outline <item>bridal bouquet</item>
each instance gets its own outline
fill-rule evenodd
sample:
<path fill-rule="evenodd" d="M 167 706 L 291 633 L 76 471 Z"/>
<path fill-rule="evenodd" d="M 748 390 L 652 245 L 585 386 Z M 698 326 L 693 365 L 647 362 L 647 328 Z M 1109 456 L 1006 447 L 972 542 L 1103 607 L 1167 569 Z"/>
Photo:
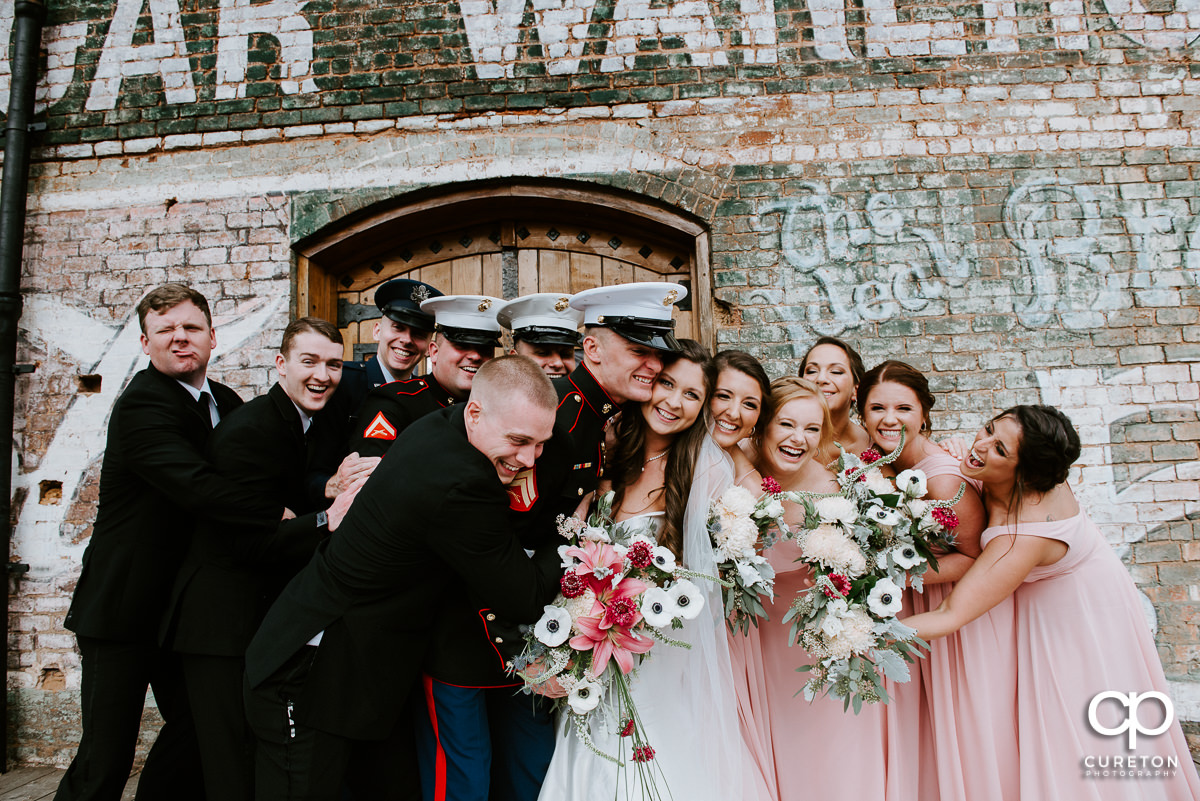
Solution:
<path fill-rule="evenodd" d="M 756 625 L 759 617 L 767 618 L 761 598 L 773 599 L 775 571 L 766 558 L 761 555 L 761 549 L 770 546 L 779 535 L 787 535 L 788 529 L 783 520 L 784 508 L 781 501 L 787 496 L 775 480 L 769 477 L 762 480 L 763 494 L 756 499 L 752 493 L 739 485 L 732 485 L 713 501 L 709 512 L 708 525 L 719 579 L 723 588 L 724 608 L 727 622 L 732 633 L 748 633 L 750 625 Z"/>
<path fill-rule="evenodd" d="M 632 761 L 637 764 L 644 783 L 656 798 L 652 779 L 641 772 L 654 757 L 629 692 L 629 675 L 656 642 L 689 647 L 663 633 L 699 615 L 705 599 L 691 579 L 703 577 L 676 565 L 673 552 L 628 525 L 611 523 L 612 492 L 600 498 L 597 510 L 586 521 L 559 516 L 558 531 L 570 543 L 559 547 L 564 569 L 560 593 L 526 637 L 526 649 L 508 666 L 533 691 L 553 680 L 568 694 L 555 703 L 570 720 L 581 741 L 595 753 L 623 767 L 625 737 L 630 740 Z M 601 711 L 620 734 L 621 754 L 606 754 L 595 745 L 590 733 L 591 716 Z"/>
<path fill-rule="evenodd" d="M 888 702 L 882 679 L 904 682 L 910 679 L 909 664 L 924 644 L 912 629 L 896 619 L 906 584 L 920 591 L 922 575 L 931 563 L 936 566 L 935 551 L 949 547 L 958 520 L 951 507 L 961 498 L 965 484 L 952 501 L 926 501 L 926 477 L 920 470 L 904 470 L 892 481 L 878 469 L 897 458 L 903 447 L 903 432 L 900 446 L 885 459 L 871 449 L 860 458 L 843 452 L 838 462 L 839 494 L 805 499 L 806 524 L 795 536 L 813 576 L 813 586 L 799 594 L 783 620 L 792 620 L 791 637 L 814 656 L 816 663 L 798 669 L 812 672 L 802 691 L 808 701 L 825 692 L 860 711 L 863 703 Z"/>

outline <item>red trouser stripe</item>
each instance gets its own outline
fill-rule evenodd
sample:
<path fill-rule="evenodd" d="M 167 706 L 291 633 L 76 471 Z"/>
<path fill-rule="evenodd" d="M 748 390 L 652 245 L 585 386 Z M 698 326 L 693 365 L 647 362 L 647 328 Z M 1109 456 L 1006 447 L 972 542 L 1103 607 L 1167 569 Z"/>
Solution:
<path fill-rule="evenodd" d="M 446 756 L 440 740 L 438 717 L 433 691 L 433 679 L 427 675 L 423 677 L 423 683 L 428 715 L 430 720 L 436 745 L 434 801 L 445 801 L 447 794 L 447 779 Z"/>

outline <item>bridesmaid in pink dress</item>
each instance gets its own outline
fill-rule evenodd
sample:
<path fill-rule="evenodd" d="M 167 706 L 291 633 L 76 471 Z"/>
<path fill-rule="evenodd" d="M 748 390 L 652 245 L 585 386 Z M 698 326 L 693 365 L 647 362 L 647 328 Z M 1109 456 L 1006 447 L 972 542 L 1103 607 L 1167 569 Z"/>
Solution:
<path fill-rule="evenodd" d="M 829 408 L 832 427 L 831 439 L 842 446 L 848 452 L 859 455 L 871 445 L 870 440 L 865 430 L 852 419 L 851 411 L 854 407 L 859 386 L 865 373 L 863 361 L 855 349 L 845 342 L 835 337 L 823 336 L 816 340 L 802 359 L 798 375 L 813 382 L 821 391 Z M 832 462 L 838 456 L 836 452 L 826 455 L 824 463 Z"/>
<path fill-rule="evenodd" d="M 1012 605 L 1002 604 L 961 631 L 932 647 L 926 659 L 911 665 L 912 679 L 906 683 L 885 685 L 892 698 L 887 710 L 888 742 L 888 798 L 897 801 L 935 798 L 944 801 L 1008 801 L 1016 798 L 1016 775 L 1009 767 L 1017 758 Z M 865 374 L 859 389 L 859 410 L 869 436 L 882 453 L 891 453 L 899 444 L 902 427 L 905 435 L 905 447 L 891 466 L 894 471 L 919 470 L 927 476 L 927 499 L 953 499 L 964 482 L 957 461 L 927 436 L 931 428 L 930 413 L 935 401 L 923 374 L 903 362 L 886 361 Z M 955 509 L 960 522 L 955 532 L 957 552 L 939 557 L 937 570 L 924 573 L 924 592 L 906 591 L 903 615 L 934 609 L 949 592 L 950 582 L 962 575 L 980 550 L 979 536 L 987 519 L 977 486 L 969 483 Z M 1005 680 L 985 687 L 978 686 L 977 667 L 981 661 L 990 661 Z"/>
<path fill-rule="evenodd" d="M 1113 700 L 1094 701 L 1099 693 L 1166 693 L 1168 688 L 1152 637 L 1142 616 L 1139 598 L 1129 574 L 1080 507 L 1066 482 L 1069 467 L 1080 455 L 1080 441 L 1067 416 L 1048 406 L 1017 406 L 992 419 L 978 435 L 962 466 L 964 475 L 982 482 L 990 526 L 982 535 L 983 552 L 937 609 L 906 619 L 926 640 L 950 635 L 1011 596 L 1016 615 L 1017 707 L 1020 760 L 1004 766 L 1018 774 L 1021 798 L 1081 801 L 1193 801 L 1200 796 L 1200 784 L 1178 721 L 1156 735 L 1106 736 L 1093 729 L 1114 730 L 1131 721 L 1130 711 Z M 1158 775 L 1116 776 L 1111 769 L 1115 759 L 1140 767 L 1162 765 Z M 1144 703 L 1139 709 L 1139 723 L 1153 731 L 1164 719 L 1157 703 Z M 989 687 L 1000 677 L 994 662 L 985 661 L 975 666 L 979 685 Z"/>
<path fill-rule="evenodd" d="M 770 730 L 778 792 L 781 799 L 880 799 L 884 797 L 886 746 L 882 705 L 867 705 L 858 715 L 844 710 L 843 701 L 821 696 L 809 703 L 799 694 L 807 677 L 795 669 L 813 660 L 800 646 L 791 646 L 790 625 L 781 622 L 795 596 L 810 585 L 810 572 L 796 563 L 800 548 L 791 540 L 779 542 L 766 553 L 776 571 L 775 602 L 766 606 L 771 620 L 761 624 L 762 671 L 770 713 Z M 831 445 L 829 412 L 820 388 L 805 379 L 785 377 L 771 383 L 773 414 L 760 422 L 758 469 L 762 475 L 775 478 L 785 490 L 825 494 L 839 491 L 834 475 L 820 460 L 819 454 Z M 785 503 L 787 522 L 793 526 L 804 521 L 804 508 L 797 504 Z"/>
<path fill-rule="evenodd" d="M 717 354 L 714 360 L 717 374 L 709 406 L 713 421 L 712 438 L 733 460 L 735 481 L 756 496 L 762 492 L 762 478 L 748 456 L 741 450 L 740 443 L 752 436 L 762 413 L 770 399 L 770 381 L 758 360 L 744 351 L 728 350 Z M 739 724 L 748 759 L 743 765 L 743 801 L 779 798 L 771 755 L 770 716 L 763 677 L 759 628 L 752 627 L 747 634 L 729 634 L 729 651 L 738 706 Z"/>

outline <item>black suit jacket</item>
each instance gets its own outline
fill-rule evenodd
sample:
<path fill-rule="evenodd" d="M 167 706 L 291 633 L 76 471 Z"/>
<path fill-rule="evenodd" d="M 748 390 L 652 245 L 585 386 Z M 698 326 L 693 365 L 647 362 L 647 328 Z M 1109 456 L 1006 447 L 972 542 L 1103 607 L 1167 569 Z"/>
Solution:
<path fill-rule="evenodd" d="M 166 637 L 174 651 L 184 653 L 241 658 L 267 610 L 287 582 L 310 559 L 326 529 L 304 499 L 303 485 L 310 451 L 296 407 L 278 383 L 265 395 L 250 401 L 220 422 L 209 441 L 209 460 L 219 474 L 256 494 L 296 513 L 297 518 L 281 521 L 278 516 L 248 520 L 242 525 L 232 525 L 206 517 L 199 521 L 188 553 L 175 584 Z M 314 416 L 309 433 L 315 437 L 324 420 Z"/>
<path fill-rule="evenodd" d="M 552 542 L 529 559 L 508 522 L 509 497 L 491 462 L 467 441 L 461 405 L 431 413 L 409 427 L 369 479 L 337 531 L 320 546 L 312 561 L 290 582 L 268 614 L 247 652 L 247 678 L 251 687 L 259 686 L 320 631 L 325 633 L 294 709 L 297 722 L 338 735 L 360 739 L 381 739 L 391 731 L 418 676 L 430 628 L 444 596 L 474 591 L 501 615 L 520 620 L 537 619 L 558 590 L 559 558 Z"/>
<path fill-rule="evenodd" d="M 204 460 L 205 445 L 212 431 L 208 415 L 178 382 L 150 366 L 135 375 L 116 402 L 109 423 L 107 443 L 101 471 L 98 514 L 88 546 L 84 552 L 82 570 L 64 625 L 81 636 L 130 642 L 155 643 L 175 578 L 188 547 L 195 520 L 202 509 L 228 525 L 244 522 L 246 514 L 282 514 L 282 507 L 275 507 L 214 473 Z M 222 417 L 242 404 L 231 388 L 209 381 Z"/>

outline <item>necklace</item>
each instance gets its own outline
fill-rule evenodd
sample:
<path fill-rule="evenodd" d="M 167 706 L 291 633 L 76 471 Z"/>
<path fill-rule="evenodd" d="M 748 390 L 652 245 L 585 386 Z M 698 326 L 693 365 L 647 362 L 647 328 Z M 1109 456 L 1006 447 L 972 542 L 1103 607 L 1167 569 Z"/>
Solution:
<path fill-rule="evenodd" d="M 668 453 L 668 449 L 664 449 L 663 451 L 656 455 L 650 457 L 645 460 L 643 465 L 640 472 L 644 472 L 648 464 L 661 458 Z"/>

